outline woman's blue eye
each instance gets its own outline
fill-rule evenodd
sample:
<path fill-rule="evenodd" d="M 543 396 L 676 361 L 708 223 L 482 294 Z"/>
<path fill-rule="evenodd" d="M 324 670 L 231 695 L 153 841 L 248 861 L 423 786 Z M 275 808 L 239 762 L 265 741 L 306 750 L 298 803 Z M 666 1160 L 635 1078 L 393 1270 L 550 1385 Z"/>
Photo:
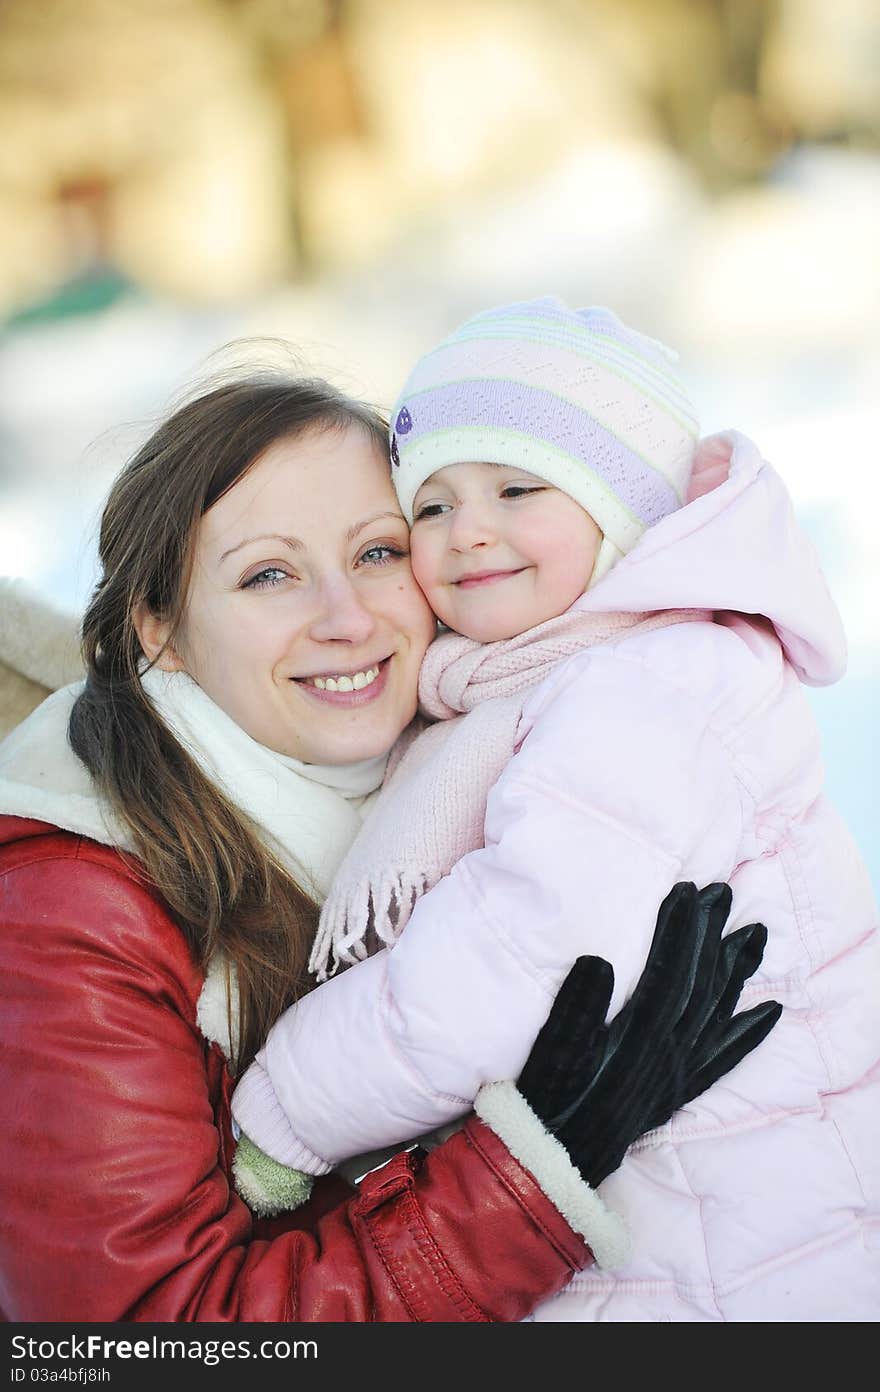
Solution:
<path fill-rule="evenodd" d="M 279 567 L 269 566 L 258 572 L 243 583 L 242 588 L 261 589 L 273 587 L 289 577 L 288 572 Z"/>
<path fill-rule="evenodd" d="M 406 553 L 399 548 L 386 544 L 378 544 L 367 549 L 361 556 L 361 560 L 370 565 L 377 565 L 386 564 L 401 557 Z"/>

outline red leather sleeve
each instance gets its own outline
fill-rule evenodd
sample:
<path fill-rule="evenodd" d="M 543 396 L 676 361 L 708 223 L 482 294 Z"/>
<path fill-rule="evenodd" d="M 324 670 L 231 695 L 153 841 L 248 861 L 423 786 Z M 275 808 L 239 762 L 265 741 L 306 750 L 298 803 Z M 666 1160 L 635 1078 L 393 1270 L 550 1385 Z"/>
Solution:
<path fill-rule="evenodd" d="M 419 1152 L 400 1156 L 306 1231 L 294 1228 L 257 1240 L 249 1211 L 228 1186 L 211 1085 L 210 1051 L 194 1022 L 201 977 L 179 932 L 150 891 L 126 874 L 114 853 L 59 833 L 0 850 L 0 936 L 4 974 L 0 1037 L 5 1121 L 0 1131 L 0 1311 L 10 1321 L 448 1321 L 517 1320 L 589 1260 L 589 1252 L 495 1135 L 476 1120 L 426 1159 Z"/>

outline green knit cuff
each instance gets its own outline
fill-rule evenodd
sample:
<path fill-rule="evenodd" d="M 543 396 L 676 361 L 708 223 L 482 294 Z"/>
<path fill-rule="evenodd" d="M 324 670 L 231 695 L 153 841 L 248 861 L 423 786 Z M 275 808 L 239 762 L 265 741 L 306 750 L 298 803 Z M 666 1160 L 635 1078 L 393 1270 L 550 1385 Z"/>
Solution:
<path fill-rule="evenodd" d="M 257 1147 L 246 1135 L 241 1134 L 232 1166 L 236 1189 L 254 1213 L 263 1217 L 272 1217 L 284 1211 L 296 1209 L 308 1200 L 314 1183 L 312 1176 L 277 1162 Z"/>

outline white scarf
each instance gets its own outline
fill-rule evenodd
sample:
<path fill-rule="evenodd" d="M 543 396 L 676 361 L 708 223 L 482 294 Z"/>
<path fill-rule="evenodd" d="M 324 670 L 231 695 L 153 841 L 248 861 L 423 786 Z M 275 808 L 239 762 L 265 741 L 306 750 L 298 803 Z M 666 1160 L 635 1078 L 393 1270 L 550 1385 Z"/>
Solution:
<path fill-rule="evenodd" d="M 185 672 L 166 673 L 154 667 L 142 674 L 142 684 L 158 716 L 206 776 L 257 828 L 262 838 L 299 885 L 319 904 L 325 899 L 336 871 L 361 826 L 362 814 L 368 796 L 380 787 L 388 756 L 343 766 L 310 765 L 276 752 L 256 742 L 206 695 Z"/>

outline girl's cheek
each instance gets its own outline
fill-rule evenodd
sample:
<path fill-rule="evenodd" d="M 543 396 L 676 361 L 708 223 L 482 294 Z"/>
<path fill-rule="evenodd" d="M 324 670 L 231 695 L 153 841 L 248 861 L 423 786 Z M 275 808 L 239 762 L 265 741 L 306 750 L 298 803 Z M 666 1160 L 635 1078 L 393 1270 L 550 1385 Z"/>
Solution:
<path fill-rule="evenodd" d="M 417 544 L 411 546 L 411 568 L 413 576 L 423 590 L 432 582 L 432 568 L 424 547 Z"/>
<path fill-rule="evenodd" d="M 449 550 L 449 526 L 439 526 L 435 520 L 433 525 L 426 526 L 425 529 L 415 529 L 411 536 L 411 554 L 414 565 L 418 564 L 425 573 L 436 574 Z"/>

